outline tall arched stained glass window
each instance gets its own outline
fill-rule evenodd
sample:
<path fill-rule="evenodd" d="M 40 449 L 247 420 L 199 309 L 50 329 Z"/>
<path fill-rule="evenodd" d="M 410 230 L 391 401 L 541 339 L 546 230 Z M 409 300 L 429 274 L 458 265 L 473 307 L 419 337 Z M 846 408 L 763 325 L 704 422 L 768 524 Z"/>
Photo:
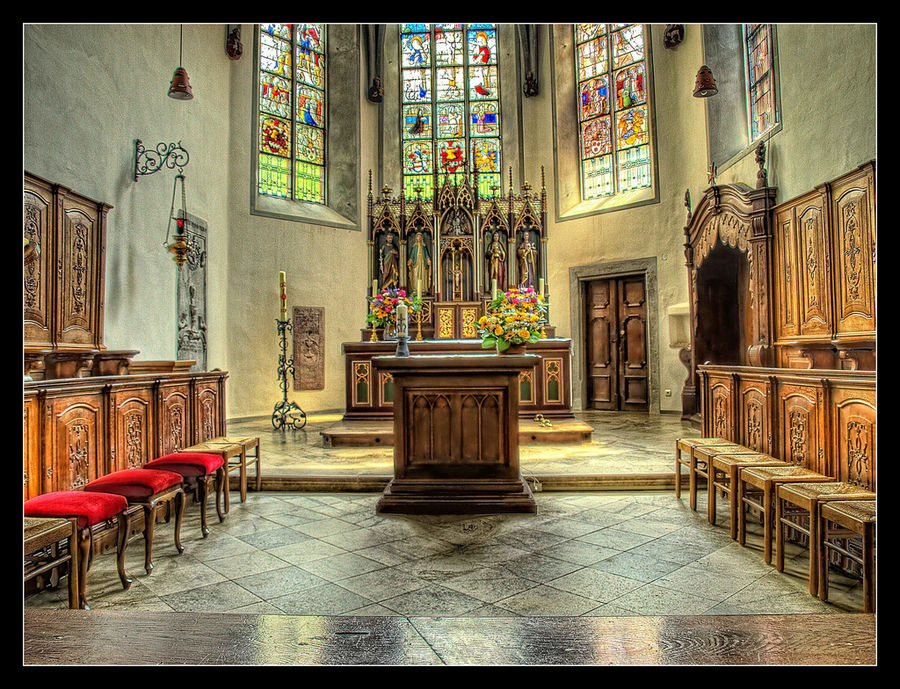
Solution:
<path fill-rule="evenodd" d="M 749 112 L 749 134 L 751 143 L 755 141 L 778 122 L 778 112 L 776 107 L 773 59 L 773 44 L 770 24 L 750 24 L 743 25 L 746 65 Z"/>
<path fill-rule="evenodd" d="M 262 24 L 259 28 L 259 70 L 258 191 L 261 195 L 325 204 L 325 123 L 326 34 L 324 24 Z"/>
<path fill-rule="evenodd" d="M 650 111 L 646 92 L 647 74 L 646 65 L 645 30 L 642 24 L 576 24 L 575 29 L 575 50 L 582 190 L 582 199 L 601 199 L 651 187 L 653 183 L 650 144 Z"/>
<path fill-rule="evenodd" d="M 425 200 L 433 196 L 434 172 L 438 173 L 442 184 L 445 177 L 456 178 L 466 171 L 478 171 L 479 193 L 489 197 L 501 184 L 501 137 L 499 73 L 496 24 L 400 24 L 401 99 L 401 149 L 403 182 L 407 196 L 414 198 L 419 192 Z"/>

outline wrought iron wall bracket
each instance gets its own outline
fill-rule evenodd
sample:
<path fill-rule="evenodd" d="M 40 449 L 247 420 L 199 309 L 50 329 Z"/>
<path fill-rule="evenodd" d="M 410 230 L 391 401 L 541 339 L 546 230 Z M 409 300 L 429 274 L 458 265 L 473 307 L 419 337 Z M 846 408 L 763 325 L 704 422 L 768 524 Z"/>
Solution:
<path fill-rule="evenodd" d="M 179 172 L 183 172 L 189 161 L 189 154 L 182 146 L 180 141 L 176 143 L 158 143 L 153 150 L 145 149 L 141 140 L 135 139 L 134 182 L 138 181 L 140 176 L 152 174 L 165 167 L 172 169 L 178 168 Z"/>

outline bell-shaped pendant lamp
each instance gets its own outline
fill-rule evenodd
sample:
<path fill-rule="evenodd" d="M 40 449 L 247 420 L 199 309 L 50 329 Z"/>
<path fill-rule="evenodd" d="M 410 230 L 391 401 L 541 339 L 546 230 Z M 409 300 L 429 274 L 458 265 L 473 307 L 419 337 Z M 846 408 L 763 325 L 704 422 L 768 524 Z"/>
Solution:
<path fill-rule="evenodd" d="M 175 71 L 171 80 L 168 95 L 171 98 L 178 100 L 190 100 L 194 97 L 186 69 L 182 65 L 183 29 L 183 24 L 180 29 L 179 67 Z"/>
<path fill-rule="evenodd" d="M 711 70 L 707 65 L 703 65 L 699 70 L 696 76 L 695 85 L 693 93 L 693 97 L 704 98 L 716 95 L 718 91 Z"/>

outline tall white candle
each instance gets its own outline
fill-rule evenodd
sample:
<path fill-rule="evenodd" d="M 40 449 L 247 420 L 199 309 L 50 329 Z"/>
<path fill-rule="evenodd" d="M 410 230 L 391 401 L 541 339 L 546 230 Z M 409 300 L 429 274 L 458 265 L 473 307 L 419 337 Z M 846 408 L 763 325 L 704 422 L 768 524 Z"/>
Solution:
<path fill-rule="evenodd" d="M 539 292 L 540 296 L 544 296 L 545 292 L 545 282 L 543 278 L 539 278 Z"/>
<path fill-rule="evenodd" d="M 421 279 L 417 279 L 416 292 L 416 296 L 421 299 L 422 291 L 422 284 Z"/>
<path fill-rule="evenodd" d="M 492 278 L 492 299 L 496 299 L 497 295 L 497 282 L 496 278 Z"/>
<path fill-rule="evenodd" d="M 281 301 L 281 319 L 285 321 L 286 315 L 286 274 L 284 271 L 280 271 L 279 276 L 280 293 Z"/>
<path fill-rule="evenodd" d="M 397 305 L 397 333 L 398 337 L 408 337 L 408 308 L 404 302 Z"/>
<path fill-rule="evenodd" d="M 372 296 L 375 297 L 378 293 L 378 283 L 377 279 L 373 279 L 372 284 Z"/>

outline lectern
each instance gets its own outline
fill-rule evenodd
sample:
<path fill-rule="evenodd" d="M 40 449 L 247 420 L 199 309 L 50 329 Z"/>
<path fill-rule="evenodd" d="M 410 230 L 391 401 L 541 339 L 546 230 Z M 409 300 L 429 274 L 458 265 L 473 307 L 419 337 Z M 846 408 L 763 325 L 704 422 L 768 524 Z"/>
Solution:
<path fill-rule="evenodd" d="M 540 358 L 535 355 L 503 355 L 487 354 L 378 356 L 372 358 L 374 368 L 392 375 L 394 387 L 394 474 L 375 510 L 380 513 L 438 514 L 536 513 L 536 505 L 530 489 L 520 474 L 518 440 L 519 373 L 533 368 Z"/>

